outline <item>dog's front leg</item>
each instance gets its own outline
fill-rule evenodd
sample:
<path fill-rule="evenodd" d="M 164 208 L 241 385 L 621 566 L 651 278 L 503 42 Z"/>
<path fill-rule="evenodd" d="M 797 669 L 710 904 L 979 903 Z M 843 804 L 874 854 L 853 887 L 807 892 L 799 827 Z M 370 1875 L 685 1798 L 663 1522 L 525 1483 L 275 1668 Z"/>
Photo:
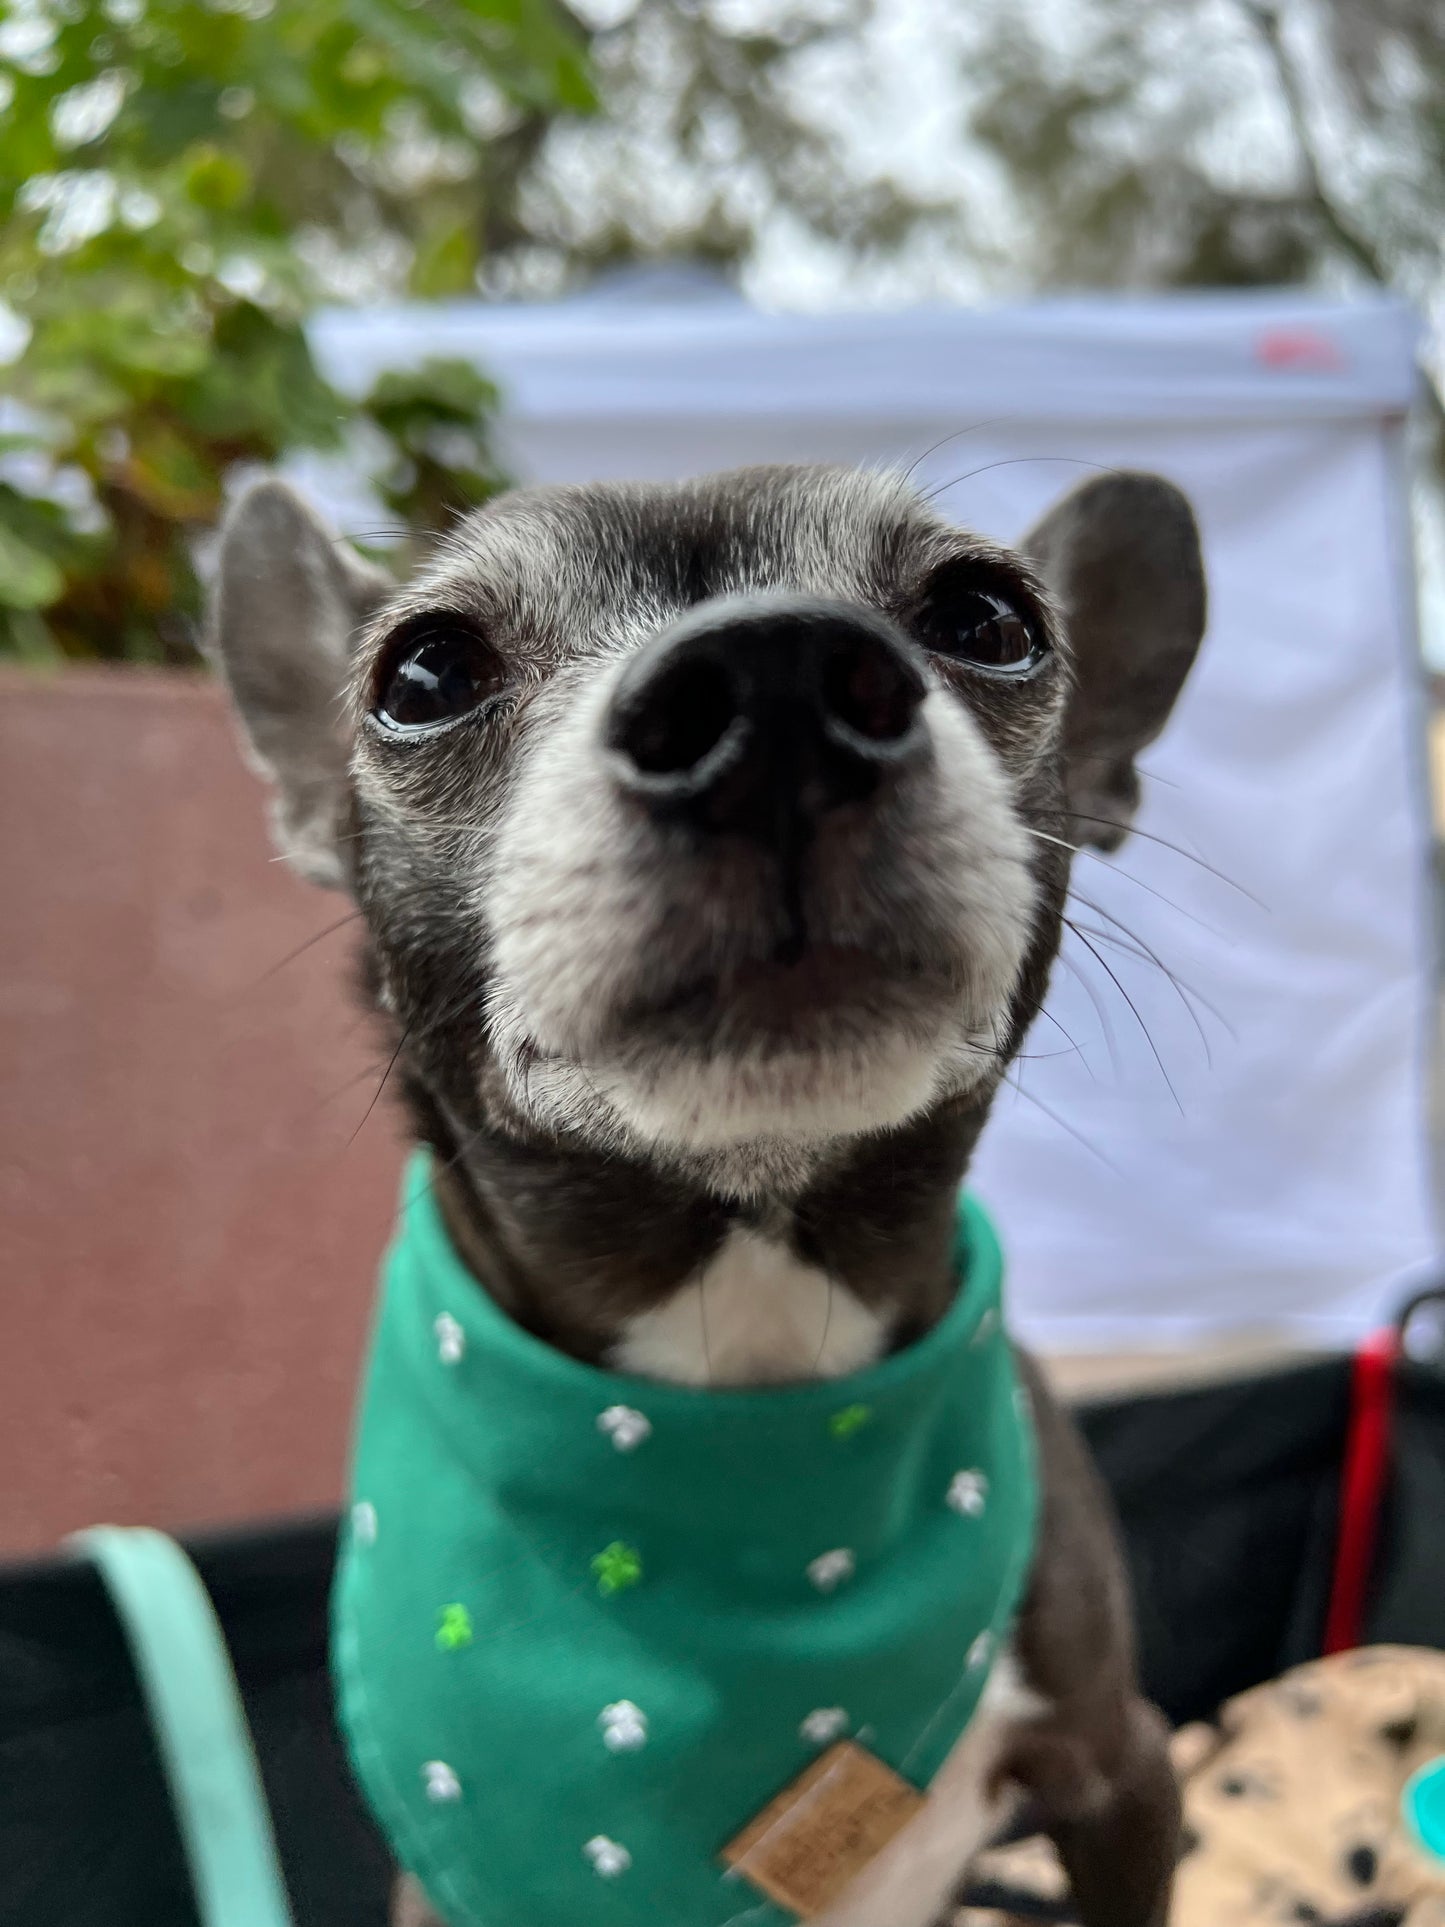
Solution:
<path fill-rule="evenodd" d="M 1162 1716 L 1139 1694 L 1135 1666 L 1132 1609 L 1112 1505 L 1073 1422 L 1057 1405 L 1032 1360 L 1020 1355 L 1020 1368 L 1034 1406 L 1043 1505 L 1036 1561 L 1016 1640 L 1020 1670 L 1045 1709 L 1015 1731 L 1003 1768 L 1032 1798 L 1040 1825 L 1059 1850 L 1083 1927 L 1165 1927 L 1179 1846 L 1180 1800 Z"/>
<path fill-rule="evenodd" d="M 1088 1733 L 1072 1734 L 1056 1724 L 1023 1733 L 1010 1759 L 1009 1772 L 1031 1797 L 1031 1815 L 1058 1850 L 1081 1927 L 1165 1927 L 1179 1840 L 1180 1800 L 1167 1749 L 1167 1727 L 1157 1711 L 1136 1695 L 1122 1703 L 1106 1722 L 1117 1734 L 1102 1759 L 1097 1716 Z"/>
<path fill-rule="evenodd" d="M 1165 1725 L 1156 1710 L 1137 1698 L 1126 1711 L 1128 1730 L 1123 1757 L 1101 1803 L 1074 1818 L 1056 1817 L 1048 1824 L 1069 1881 L 1078 1914 L 1085 1927 L 1165 1927 L 1179 1841 L 1180 1801 L 1168 1754 Z"/>

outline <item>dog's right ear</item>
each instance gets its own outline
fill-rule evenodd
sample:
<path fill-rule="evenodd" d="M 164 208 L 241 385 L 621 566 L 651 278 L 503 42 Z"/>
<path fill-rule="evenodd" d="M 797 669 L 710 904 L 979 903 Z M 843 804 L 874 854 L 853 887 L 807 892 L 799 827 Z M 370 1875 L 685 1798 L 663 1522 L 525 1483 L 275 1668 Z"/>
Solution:
<path fill-rule="evenodd" d="M 1022 549 L 1035 562 L 1065 619 L 1073 662 L 1074 680 L 1065 720 L 1065 785 L 1077 841 L 1111 852 L 1123 842 L 1140 800 L 1136 759 L 1161 733 L 1199 650 L 1206 622 L 1207 600 L 1199 531 L 1189 501 L 1177 487 L 1157 475 L 1112 470 L 1075 488 L 1023 538 Z"/>
<path fill-rule="evenodd" d="M 277 791 L 271 818 L 276 845 L 294 868 L 314 882 L 340 887 L 343 877 L 336 837 L 350 745 L 344 702 L 352 640 L 368 617 L 396 586 L 385 573 L 363 560 L 286 484 L 270 479 L 249 490 L 234 507 L 223 525 L 209 644 L 241 718 L 253 759 Z"/>

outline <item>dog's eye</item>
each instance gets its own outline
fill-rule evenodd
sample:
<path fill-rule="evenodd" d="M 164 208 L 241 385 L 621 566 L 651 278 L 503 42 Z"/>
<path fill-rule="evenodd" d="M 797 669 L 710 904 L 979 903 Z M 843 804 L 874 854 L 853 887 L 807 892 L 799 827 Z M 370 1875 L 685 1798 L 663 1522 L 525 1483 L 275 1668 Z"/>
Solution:
<path fill-rule="evenodd" d="M 477 708 L 503 686 L 504 671 L 496 655 L 482 639 L 465 628 L 440 627 L 414 634 L 398 645 L 383 666 L 378 684 L 380 694 L 374 711 L 381 724 L 398 731 L 428 730 L 459 719 Z"/>
<path fill-rule="evenodd" d="M 1031 672 L 1048 652 L 1048 645 L 1037 624 L 1003 596 L 993 591 L 971 589 L 949 595 L 946 600 L 935 601 L 927 612 L 926 643 L 933 652 L 993 674 L 1016 676 Z"/>

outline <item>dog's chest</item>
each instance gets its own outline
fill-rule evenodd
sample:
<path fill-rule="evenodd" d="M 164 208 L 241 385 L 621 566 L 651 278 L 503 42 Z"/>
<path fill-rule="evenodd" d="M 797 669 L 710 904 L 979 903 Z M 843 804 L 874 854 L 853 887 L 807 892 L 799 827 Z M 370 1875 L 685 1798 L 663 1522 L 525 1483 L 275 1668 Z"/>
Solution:
<path fill-rule="evenodd" d="M 755 1385 L 842 1376 L 876 1360 L 888 1333 L 885 1322 L 843 1285 L 797 1257 L 783 1245 L 747 1228 L 735 1227 L 708 1265 L 667 1299 L 629 1321 L 607 1361 L 616 1371 L 687 1385 Z"/>

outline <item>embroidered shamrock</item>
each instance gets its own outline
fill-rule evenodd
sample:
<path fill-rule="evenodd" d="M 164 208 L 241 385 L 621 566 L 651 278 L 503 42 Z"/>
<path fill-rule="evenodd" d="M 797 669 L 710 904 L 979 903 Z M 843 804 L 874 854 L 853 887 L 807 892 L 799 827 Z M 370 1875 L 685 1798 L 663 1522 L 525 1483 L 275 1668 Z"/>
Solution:
<path fill-rule="evenodd" d="M 648 1724 L 645 1714 L 631 1701 L 622 1700 L 603 1707 L 598 1719 L 604 1745 L 612 1752 L 634 1751 L 646 1745 Z"/>
<path fill-rule="evenodd" d="M 460 1782 L 453 1768 L 443 1761 L 434 1760 L 423 1764 L 421 1771 L 426 1797 L 435 1802 L 447 1802 L 459 1800 L 462 1791 Z"/>
<path fill-rule="evenodd" d="M 450 1313 L 444 1311 L 438 1314 L 433 1324 L 440 1362 L 452 1367 L 461 1361 L 465 1351 L 465 1334 L 460 1324 Z"/>
<path fill-rule="evenodd" d="M 462 1650 L 473 1642 L 474 1635 L 469 1613 L 466 1607 L 458 1602 L 442 1606 L 439 1615 L 439 1625 L 434 1640 L 439 1650 L 449 1652 Z"/>
<path fill-rule="evenodd" d="M 807 1566 L 807 1575 L 812 1584 L 821 1592 L 831 1592 L 853 1575 L 856 1565 L 856 1557 L 852 1550 L 847 1548 L 836 1548 L 820 1555 Z"/>
<path fill-rule="evenodd" d="M 947 1489 L 946 1500 L 951 1509 L 964 1516 L 977 1517 L 982 1515 L 986 1507 L 989 1484 L 986 1474 L 979 1469 L 965 1469 L 956 1473 Z"/>
<path fill-rule="evenodd" d="M 608 1597 L 640 1583 L 643 1570 L 641 1557 L 636 1549 L 620 1541 L 614 1541 L 592 1558 L 591 1569 L 596 1577 L 598 1590 L 604 1597 Z"/>
<path fill-rule="evenodd" d="M 627 1871 L 631 1865 L 631 1854 L 625 1847 L 603 1835 L 598 1835 L 586 1842 L 583 1850 L 598 1875 L 604 1878 L 613 1878 Z"/>
<path fill-rule="evenodd" d="M 637 1409 L 618 1404 L 607 1408 L 597 1417 L 597 1428 L 610 1438 L 617 1451 L 626 1453 L 633 1450 L 650 1436 L 652 1427 L 646 1415 Z"/>
<path fill-rule="evenodd" d="M 800 1736 L 809 1743 L 820 1746 L 829 1744 L 847 1731 L 849 1724 L 849 1717 L 845 1708 L 836 1706 L 814 1709 L 801 1723 Z"/>
<path fill-rule="evenodd" d="M 828 1429 L 833 1438 L 843 1442 L 849 1439 L 866 1426 L 872 1418 L 871 1408 L 865 1404 L 855 1403 L 844 1407 L 832 1414 L 828 1422 Z"/>

